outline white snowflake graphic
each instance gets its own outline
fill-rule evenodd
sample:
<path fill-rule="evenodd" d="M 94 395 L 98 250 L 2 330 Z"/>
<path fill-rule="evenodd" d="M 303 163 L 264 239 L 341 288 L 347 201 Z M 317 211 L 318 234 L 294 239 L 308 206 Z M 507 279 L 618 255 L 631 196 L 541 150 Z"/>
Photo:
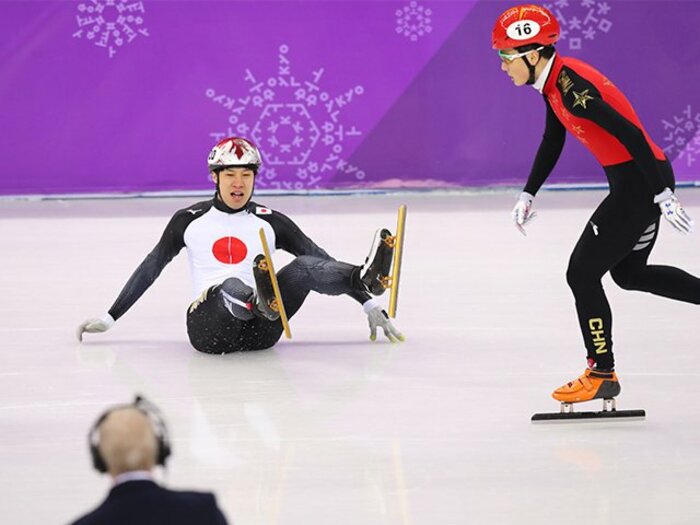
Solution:
<path fill-rule="evenodd" d="M 421 5 L 414 0 L 404 7 L 396 11 L 396 32 L 408 38 L 414 42 L 418 40 L 418 38 L 423 36 L 432 32 L 431 20 L 432 10 Z"/>
<path fill-rule="evenodd" d="M 606 17 L 613 7 L 607 1 L 595 0 L 556 0 L 543 5 L 552 12 L 560 23 L 561 29 L 560 41 L 568 43 L 568 50 L 580 50 L 586 40 L 593 40 L 601 33 L 608 33 L 614 23 Z"/>
<path fill-rule="evenodd" d="M 142 1 L 126 0 L 91 0 L 78 3 L 76 18 L 79 30 L 72 34 L 76 38 L 84 38 L 98 46 L 107 49 L 111 59 L 119 48 L 126 44 L 130 43 L 138 36 L 149 36 L 147 27 L 143 26 L 145 9 Z"/>
<path fill-rule="evenodd" d="M 365 179 L 365 172 L 344 160 L 345 143 L 361 135 L 357 128 L 342 121 L 341 115 L 345 108 L 363 94 L 364 88 L 360 84 L 332 95 L 321 86 L 325 68 L 315 69 L 307 80 L 297 80 L 293 74 L 287 44 L 279 47 L 277 72 L 262 81 L 250 69 L 245 70 L 244 80 L 251 85 L 243 97 L 228 96 L 211 87 L 206 90 L 206 96 L 213 102 L 222 106 L 228 114 L 227 129 L 210 133 L 215 142 L 227 136 L 240 136 L 250 138 L 260 147 L 264 162 L 256 181 L 259 187 L 288 190 L 315 189 L 323 187 L 326 180 L 336 174 L 344 174 L 354 181 Z"/>
<path fill-rule="evenodd" d="M 700 155 L 700 113 L 693 114 L 691 105 L 688 105 L 686 109 L 679 115 L 675 115 L 669 120 L 662 120 L 665 132 L 663 149 L 669 158 L 676 159 L 685 160 L 688 167 L 692 166 Z"/>

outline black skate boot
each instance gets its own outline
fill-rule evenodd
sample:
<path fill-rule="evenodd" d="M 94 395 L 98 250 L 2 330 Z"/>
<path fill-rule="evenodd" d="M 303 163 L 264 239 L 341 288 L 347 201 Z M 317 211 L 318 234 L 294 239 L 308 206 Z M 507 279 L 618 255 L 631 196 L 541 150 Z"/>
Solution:
<path fill-rule="evenodd" d="M 394 238 L 389 230 L 385 229 L 381 229 L 376 232 L 372 246 L 369 254 L 360 270 L 360 280 L 368 292 L 377 296 L 383 294 L 386 288 L 390 286 L 389 278 L 394 250 Z"/>
<path fill-rule="evenodd" d="M 271 321 L 275 321 L 280 318 L 279 306 L 276 300 L 267 262 L 264 255 L 261 254 L 256 256 L 254 261 L 253 270 L 256 286 L 256 292 L 253 300 L 255 313 Z"/>

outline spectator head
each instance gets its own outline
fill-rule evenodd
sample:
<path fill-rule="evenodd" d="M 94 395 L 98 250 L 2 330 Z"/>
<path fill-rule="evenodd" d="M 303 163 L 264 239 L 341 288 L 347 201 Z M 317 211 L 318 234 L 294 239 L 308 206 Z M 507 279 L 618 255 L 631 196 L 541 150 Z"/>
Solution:
<path fill-rule="evenodd" d="M 165 461 L 170 453 L 169 442 L 165 425 L 156 408 L 145 400 L 138 396 L 133 404 L 114 407 L 103 414 L 92 427 L 89 434 L 89 442 L 93 464 L 97 470 L 115 476 L 126 472 L 142 470 L 149 471 L 156 465 L 165 465 Z"/>

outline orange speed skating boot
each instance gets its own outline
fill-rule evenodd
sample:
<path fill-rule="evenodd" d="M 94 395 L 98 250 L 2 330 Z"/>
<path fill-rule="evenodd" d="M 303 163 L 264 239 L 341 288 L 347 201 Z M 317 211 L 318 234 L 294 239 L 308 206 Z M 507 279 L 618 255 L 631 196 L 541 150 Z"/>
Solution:
<path fill-rule="evenodd" d="M 601 371 L 594 369 L 588 368 L 581 376 L 557 389 L 552 393 L 552 397 L 556 400 L 566 404 L 589 401 L 595 399 L 612 399 L 620 393 L 621 389 L 618 379 L 614 371 Z"/>

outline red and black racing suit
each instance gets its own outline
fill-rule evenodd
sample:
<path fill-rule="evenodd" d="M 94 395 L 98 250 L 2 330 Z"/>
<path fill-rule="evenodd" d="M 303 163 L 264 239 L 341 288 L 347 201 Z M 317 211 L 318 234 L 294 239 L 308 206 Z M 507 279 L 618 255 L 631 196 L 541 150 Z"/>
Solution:
<path fill-rule="evenodd" d="M 649 265 L 647 261 L 658 235 L 660 212 L 653 199 L 667 187 L 674 190 L 675 182 L 671 165 L 660 148 L 650 139 L 629 101 L 605 76 L 580 60 L 556 56 L 543 89 L 547 110 L 545 132 L 524 191 L 535 195 L 555 165 L 563 148 L 567 129 L 588 148 L 603 166 L 609 183 L 610 192 L 592 215 L 571 255 L 567 272 L 567 280 L 575 298 L 578 316 L 589 359 L 600 369 L 614 369 L 611 311 L 601 283 L 602 276 L 609 270 L 614 281 L 624 289 L 643 291 L 689 303 L 700 304 L 700 279 L 674 267 Z"/>

